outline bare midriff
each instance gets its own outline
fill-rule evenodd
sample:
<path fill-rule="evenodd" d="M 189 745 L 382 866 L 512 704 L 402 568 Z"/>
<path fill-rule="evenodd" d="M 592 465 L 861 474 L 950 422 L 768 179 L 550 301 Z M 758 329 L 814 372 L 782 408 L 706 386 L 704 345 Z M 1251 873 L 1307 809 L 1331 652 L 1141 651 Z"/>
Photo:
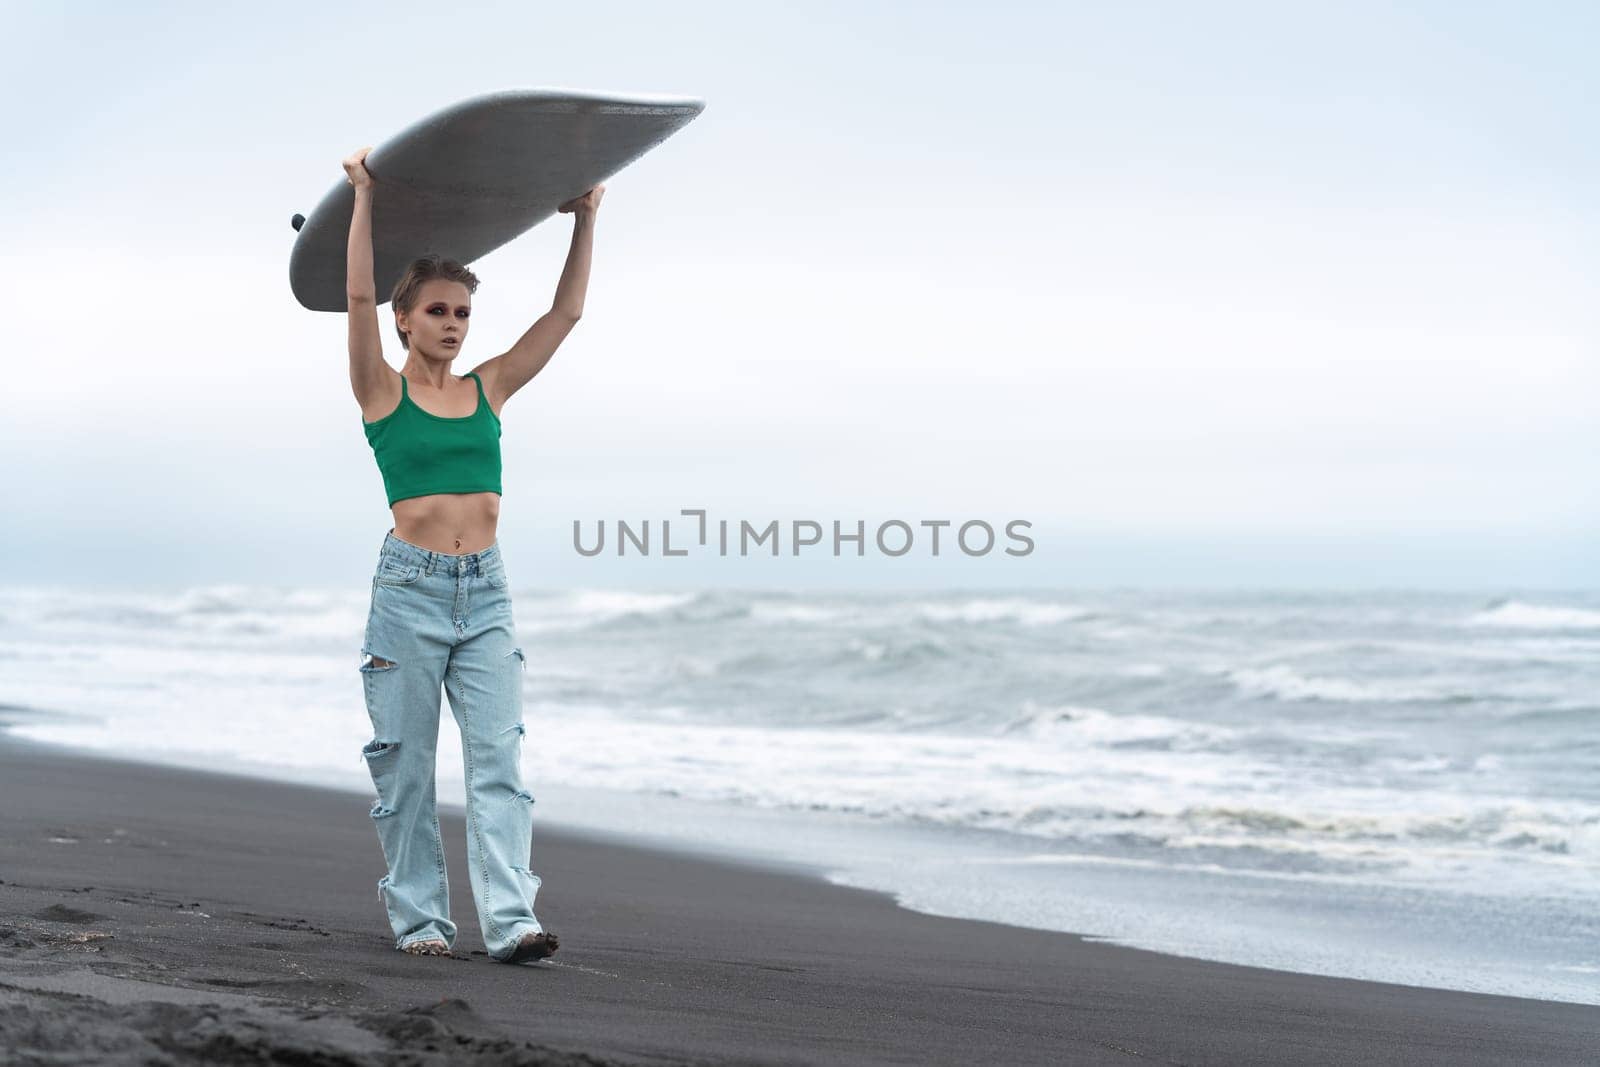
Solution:
<path fill-rule="evenodd" d="M 500 494 L 487 491 L 472 493 L 435 494 L 398 500 L 391 506 L 395 536 L 416 546 L 447 554 L 466 554 L 485 550 L 495 542 L 501 499 Z M 413 403 L 419 395 L 426 404 L 417 404 L 425 411 L 445 418 L 462 418 L 472 414 L 478 406 L 477 385 L 467 378 L 455 378 L 450 397 L 424 386 L 412 385 Z M 363 420 L 370 422 L 393 412 L 401 401 L 400 375 L 394 373 L 392 395 L 378 400 L 379 412 L 363 412 Z"/>
<path fill-rule="evenodd" d="M 436 494 L 396 501 L 392 506 L 395 536 L 416 546 L 447 554 L 467 554 L 485 550 L 495 542 L 501 497 L 492 492 Z"/>

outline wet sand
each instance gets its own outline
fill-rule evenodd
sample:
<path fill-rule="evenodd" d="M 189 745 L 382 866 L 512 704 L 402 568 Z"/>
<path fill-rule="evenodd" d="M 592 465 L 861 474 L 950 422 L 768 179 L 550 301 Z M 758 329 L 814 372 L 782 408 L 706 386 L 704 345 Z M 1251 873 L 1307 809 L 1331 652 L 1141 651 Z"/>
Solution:
<path fill-rule="evenodd" d="M 1074 935 L 910 913 L 883 894 L 833 886 L 803 869 L 727 862 L 562 832 L 535 821 L 534 868 L 543 877 L 538 915 L 563 943 L 554 958 L 510 967 L 484 957 L 466 881 L 462 817 L 444 813 L 458 958 L 413 958 L 394 951 L 375 884 L 384 865 L 361 795 L 111 760 L 0 738 L 0 1063 L 651 1064 L 690 1063 L 923 1064 L 1580 1064 L 1600 1059 L 1600 1007 L 1314 976 L 1195 960 L 1088 942 Z"/>

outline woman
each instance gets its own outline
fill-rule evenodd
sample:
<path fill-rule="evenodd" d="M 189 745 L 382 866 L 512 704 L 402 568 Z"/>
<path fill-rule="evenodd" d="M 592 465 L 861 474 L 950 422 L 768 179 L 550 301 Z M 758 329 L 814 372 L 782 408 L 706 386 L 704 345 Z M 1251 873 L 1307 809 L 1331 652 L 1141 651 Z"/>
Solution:
<path fill-rule="evenodd" d="M 399 950 L 418 955 L 449 955 L 457 932 L 449 917 L 447 876 L 436 808 L 434 773 L 441 685 L 461 731 L 465 765 L 470 882 L 488 955 L 508 964 L 547 957 L 558 948 L 558 936 L 543 929 L 532 908 L 541 880 L 530 868 L 532 796 L 521 785 L 523 649 L 517 647 L 506 574 L 496 535 L 501 490 L 500 413 L 506 401 L 543 368 L 582 314 L 590 265 L 594 223 L 603 185 L 559 207 L 575 216 L 572 242 L 552 307 L 511 348 L 458 378 L 451 369 L 467 338 L 475 276 L 460 263 L 430 255 L 414 262 L 392 291 L 394 321 L 408 359 L 398 374 L 383 359 L 373 271 L 371 217 L 375 186 L 361 148 L 342 163 L 356 194 L 347 257 L 350 375 L 395 520 L 380 550 L 360 668 L 375 738 L 362 749 L 379 796 L 371 811 L 389 871 L 378 883 Z"/>

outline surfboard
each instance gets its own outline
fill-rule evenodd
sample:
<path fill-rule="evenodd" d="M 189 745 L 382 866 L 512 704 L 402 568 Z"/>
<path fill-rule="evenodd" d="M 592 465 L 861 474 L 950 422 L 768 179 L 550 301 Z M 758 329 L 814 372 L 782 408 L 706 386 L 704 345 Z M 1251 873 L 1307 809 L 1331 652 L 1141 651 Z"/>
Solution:
<path fill-rule="evenodd" d="M 608 179 L 692 121 L 705 107 L 700 99 L 660 95 L 622 95 L 566 89 L 536 88 L 500 91 L 466 99 L 424 117 L 370 150 L 365 163 L 376 184 L 372 221 L 376 298 L 383 303 L 411 260 L 434 252 L 468 265 L 554 214 L 560 205 Z M 343 175 L 308 215 L 296 214 L 290 222 L 298 232 L 290 257 L 290 284 L 297 301 L 310 310 L 346 312 L 346 252 L 355 191 Z"/>

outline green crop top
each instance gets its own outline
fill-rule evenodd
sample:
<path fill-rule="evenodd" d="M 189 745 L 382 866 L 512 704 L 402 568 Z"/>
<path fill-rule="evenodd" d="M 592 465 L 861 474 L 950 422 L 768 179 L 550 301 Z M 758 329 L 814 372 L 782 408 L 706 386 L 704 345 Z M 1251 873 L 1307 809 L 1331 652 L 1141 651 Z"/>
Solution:
<path fill-rule="evenodd" d="M 474 414 L 458 418 L 441 417 L 426 411 L 410 399 L 404 374 L 402 378 L 402 397 L 396 409 L 384 418 L 363 425 L 383 478 L 389 504 L 422 495 L 492 491 L 500 495 L 502 467 L 500 447 L 501 421 L 490 409 L 479 375 L 470 373 L 477 385 L 479 401 Z"/>

